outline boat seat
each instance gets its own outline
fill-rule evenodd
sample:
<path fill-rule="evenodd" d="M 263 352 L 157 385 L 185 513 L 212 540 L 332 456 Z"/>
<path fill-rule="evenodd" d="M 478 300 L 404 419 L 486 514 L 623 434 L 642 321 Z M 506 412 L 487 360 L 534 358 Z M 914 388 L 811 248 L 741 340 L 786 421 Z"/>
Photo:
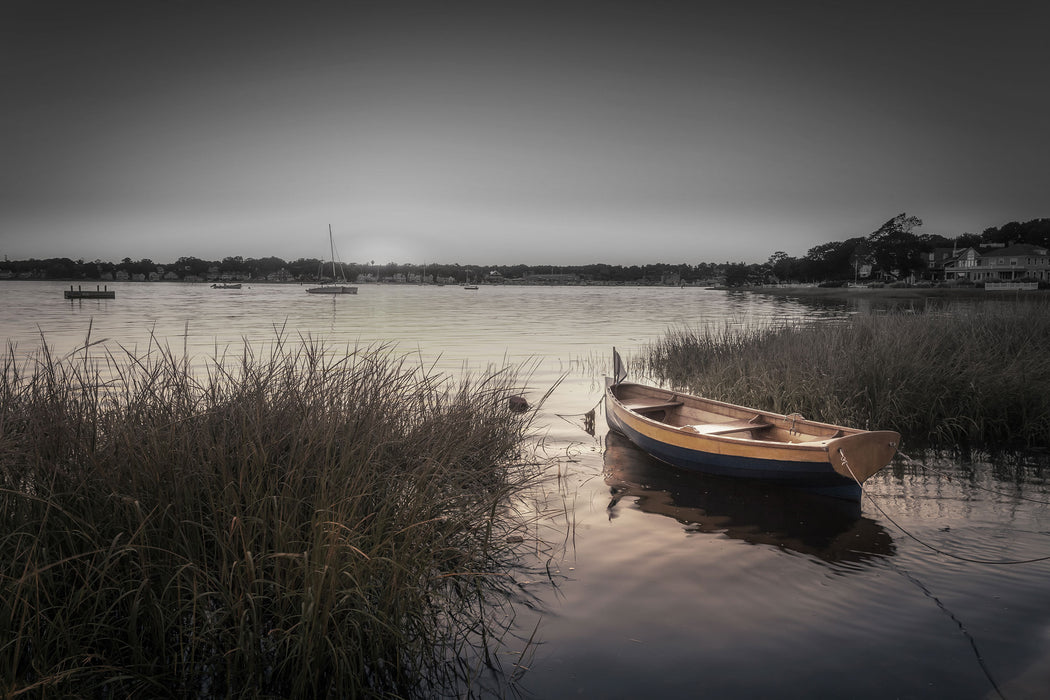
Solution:
<path fill-rule="evenodd" d="M 680 430 L 694 433 L 702 435 L 722 435 L 734 433 L 768 428 L 772 427 L 772 423 L 752 422 L 742 420 L 725 422 L 690 425 L 681 426 Z"/>
<path fill-rule="evenodd" d="M 623 405 L 629 410 L 640 413 L 655 411 L 660 410 L 665 410 L 682 406 L 682 401 L 676 401 L 657 402 L 637 401 L 622 401 Z"/>
<path fill-rule="evenodd" d="M 832 440 L 843 436 L 844 434 L 842 430 L 838 430 L 830 436 L 825 437 L 799 441 L 794 444 L 820 445 L 825 445 Z"/>

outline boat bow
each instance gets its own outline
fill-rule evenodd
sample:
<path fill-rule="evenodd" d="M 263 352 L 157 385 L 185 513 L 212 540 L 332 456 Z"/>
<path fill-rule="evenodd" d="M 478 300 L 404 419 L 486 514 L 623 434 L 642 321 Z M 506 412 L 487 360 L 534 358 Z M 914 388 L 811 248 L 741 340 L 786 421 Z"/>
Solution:
<path fill-rule="evenodd" d="M 900 438 L 898 433 L 891 431 L 871 431 L 833 439 L 828 442 L 827 449 L 830 464 L 836 472 L 861 484 L 891 461 L 896 453 Z"/>

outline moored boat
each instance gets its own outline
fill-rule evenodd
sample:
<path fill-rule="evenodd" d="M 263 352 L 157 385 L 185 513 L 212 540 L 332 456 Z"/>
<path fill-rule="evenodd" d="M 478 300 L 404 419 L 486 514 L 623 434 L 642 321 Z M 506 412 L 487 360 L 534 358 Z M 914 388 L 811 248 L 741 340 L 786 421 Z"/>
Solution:
<path fill-rule="evenodd" d="M 335 284 L 322 284 L 321 286 L 308 288 L 306 293 L 315 294 L 344 295 L 345 294 L 357 294 L 358 288 L 355 286 L 349 286 L 342 283 L 347 280 L 343 279 L 341 265 L 337 271 L 337 266 L 331 225 L 329 225 L 330 248 L 331 254 L 332 278 Z"/>
<path fill-rule="evenodd" d="M 311 288 L 307 289 L 307 292 L 313 294 L 357 294 L 357 287 L 353 286 L 333 285 L 326 285 L 319 287 Z"/>
<path fill-rule="evenodd" d="M 725 537 L 755 545 L 770 546 L 801 553 L 832 565 L 864 561 L 875 556 L 892 556 L 895 551 L 893 537 L 875 521 L 862 516 L 860 503 L 816 495 L 797 489 L 783 488 L 753 479 L 735 479 L 678 469 L 656 460 L 615 431 L 610 430 L 605 438 L 603 475 L 611 496 L 607 509 L 610 517 L 616 517 L 625 507 L 673 519 L 691 533 L 717 533 Z"/>
<path fill-rule="evenodd" d="M 644 385 L 625 382 L 618 356 L 614 361 L 616 377 L 606 379 L 605 409 L 608 425 L 655 458 L 681 468 L 728 476 L 759 479 L 839 498 L 859 501 L 865 480 L 888 464 L 895 454 L 901 436 L 894 431 L 869 431 L 807 420 L 797 414 L 784 415 Z"/>

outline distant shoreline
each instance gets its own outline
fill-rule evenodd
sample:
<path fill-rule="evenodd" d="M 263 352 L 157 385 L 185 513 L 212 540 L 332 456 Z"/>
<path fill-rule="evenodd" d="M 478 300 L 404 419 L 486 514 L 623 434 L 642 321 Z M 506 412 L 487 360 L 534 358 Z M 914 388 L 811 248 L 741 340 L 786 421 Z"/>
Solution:
<path fill-rule="evenodd" d="M 893 299 L 952 298 L 967 298 L 1010 295 L 1033 296 L 1040 295 L 1042 290 L 1021 291 L 1017 290 L 987 290 L 982 287 L 847 287 L 784 286 L 747 286 L 734 289 L 765 295 L 786 297 L 853 298 L 863 297 L 870 298 Z"/>

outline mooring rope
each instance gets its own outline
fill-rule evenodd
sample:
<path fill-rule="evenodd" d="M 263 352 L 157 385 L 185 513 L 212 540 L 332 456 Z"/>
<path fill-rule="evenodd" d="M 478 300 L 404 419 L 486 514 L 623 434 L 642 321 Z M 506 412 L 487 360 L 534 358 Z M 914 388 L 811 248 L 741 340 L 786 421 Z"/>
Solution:
<path fill-rule="evenodd" d="M 583 416 L 583 428 L 585 432 L 594 437 L 595 423 L 595 418 L 597 410 L 603 405 L 604 399 L 604 395 L 593 407 L 583 413 L 573 414 L 567 414 L 555 413 L 557 417 L 571 424 L 576 424 L 575 418 Z"/>
<path fill-rule="evenodd" d="M 979 666 L 999 698 L 1006 699 L 992 674 L 991 670 L 980 651 L 976 639 L 970 632 L 959 617 L 942 602 L 924 583 L 911 573 L 891 560 L 888 560 L 888 565 L 921 590 L 923 594 L 934 602 L 938 608 L 954 622 L 963 636 L 967 639 Z"/>
<path fill-rule="evenodd" d="M 921 539 L 906 529 L 895 520 L 880 506 L 857 478 L 850 466 L 844 452 L 839 448 L 843 463 L 860 487 L 862 495 L 891 523 L 905 535 L 924 547 L 934 552 L 950 558 L 965 562 L 989 565 L 1013 565 L 1037 563 L 1050 560 L 1050 555 L 1028 559 L 1018 560 L 992 560 L 972 558 L 954 554 L 946 551 Z M 903 455 L 910 462 L 914 461 Z"/>
<path fill-rule="evenodd" d="M 593 407 L 586 411 L 580 413 L 568 414 L 556 413 L 555 415 L 562 418 L 567 418 L 579 416 L 585 416 L 590 413 L 595 412 L 599 406 L 603 403 L 604 399 L 604 394 Z"/>

